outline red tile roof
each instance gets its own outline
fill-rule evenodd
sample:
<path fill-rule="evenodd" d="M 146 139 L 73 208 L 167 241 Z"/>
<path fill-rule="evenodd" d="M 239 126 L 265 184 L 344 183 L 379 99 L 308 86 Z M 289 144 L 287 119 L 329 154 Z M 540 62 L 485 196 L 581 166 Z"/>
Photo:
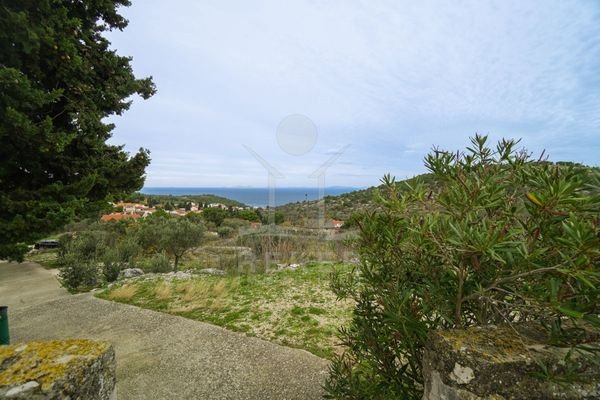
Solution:
<path fill-rule="evenodd" d="M 137 219 L 141 217 L 137 214 L 129 214 L 115 213 L 111 213 L 109 214 L 104 215 L 100 218 L 102 222 L 103 221 L 121 220 L 124 219 Z"/>

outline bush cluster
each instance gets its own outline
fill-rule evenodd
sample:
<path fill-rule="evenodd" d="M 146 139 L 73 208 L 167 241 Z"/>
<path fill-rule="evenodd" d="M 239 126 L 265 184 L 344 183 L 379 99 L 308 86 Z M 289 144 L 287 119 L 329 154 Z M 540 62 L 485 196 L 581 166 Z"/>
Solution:
<path fill-rule="evenodd" d="M 73 291 L 88 290 L 105 282 L 112 282 L 116 280 L 123 269 L 136 267 L 142 255 L 151 257 L 146 268 L 152 272 L 166 272 L 177 268 L 179 261 L 187 251 L 200 245 L 204 236 L 204 227 L 201 221 L 184 218 L 170 217 L 166 215 L 149 217 L 140 222 L 126 222 L 122 221 L 90 224 L 69 235 L 63 235 L 58 261 L 61 266 L 60 277 L 65 286 Z"/>
<path fill-rule="evenodd" d="M 352 297 L 357 304 L 351 324 L 341 330 L 340 338 L 347 349 L 332 365 L 326 389 L 330 398 L 359 399 L 421 399 L 423 381 L 421 360 L 425 341 L 430 330 L 497 324 L 536 324 L 544 328 L 555 343 L 567 345 L 569 336 L 576 335 L 582 325 L 599 330 L 600 258 L 599 171 L 575 165 L 557 165 L 540 159 L 534 160 L 524 151 L 516 150 L 517 141 L 501 140 L 494 149 L 488 146 L 486 137 L 476 136 L 465 152 L 449 152 L 436 149 L 426 157 L 425 163 L 433 178 L 432 183 L 397 184 L 393 178 L 386 176 L 378 196 L 378 210 L 364 213 L 356 221 L 361 233 L 356 246 L 361 262 L 354 274 L 333 276 L 332 287 L 340 297 Z"/>

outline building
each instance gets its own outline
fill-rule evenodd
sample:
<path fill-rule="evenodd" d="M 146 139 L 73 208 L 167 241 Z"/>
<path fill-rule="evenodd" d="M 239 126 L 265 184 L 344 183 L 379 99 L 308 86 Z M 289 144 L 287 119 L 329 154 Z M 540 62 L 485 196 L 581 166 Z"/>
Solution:
<path fill-rule="evenodd" d="M 331 221 L 331 225 L 336 232 L 339 232 L 343 226 L 344 225 L 344 221 L 332 219 Z"/>
<path fill-rule="evenodd" d="M 139 214 L 135 213 L 130 214 L 120 213 L 111 213 L 109 214 L 103 215 L 100 219 L 100 220 L 105 222 L 110 221 L 115 221 L 129 219 L 137 220 L 138 219 L 142 217 Z"/>

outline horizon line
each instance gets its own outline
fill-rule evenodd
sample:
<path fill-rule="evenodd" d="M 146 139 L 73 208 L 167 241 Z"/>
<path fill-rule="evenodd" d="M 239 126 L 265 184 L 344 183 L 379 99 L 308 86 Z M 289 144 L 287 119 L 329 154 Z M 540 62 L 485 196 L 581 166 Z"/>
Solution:
<path fill-rule="evenodd" d="M 269 189 L 269 186 L 145 186 L 141 189 L 137 191 L 140 191 L 146 189 Z M 314 186 L 276 186 L 275 189 L 305 189 L 320 188 L 316 185 Z M 334 185 L 329 186 L 325 186 L 325 188 L 348 188 L 359 189 L 371 187 L 372 186 L 356 186 Z"/>

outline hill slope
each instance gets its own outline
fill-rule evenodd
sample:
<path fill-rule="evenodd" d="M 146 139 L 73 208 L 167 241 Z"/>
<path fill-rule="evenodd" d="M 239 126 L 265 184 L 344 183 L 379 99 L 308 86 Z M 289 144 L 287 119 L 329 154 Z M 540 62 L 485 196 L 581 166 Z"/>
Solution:
<path fill-rule="evenodd" d="M 335 196 L 325 196 L 325 218 L 346 221 L 355 213 L 371 209 L 375 206 L 375 201 L 380 185 Z M 315 221 L 319 216 L 320 209 L 322 203 L 318 201 L 301 202 L 291 203 L 277 207 L 276 210 L 282 214 L 287 222 L 293 225 L 298 225 L 302 226 L 309 225 Z M 433 181 L 430 174 L 422 174 L 400 182 L 406 182 L 410 183 L 419 180 L 427 184 Z"/>
<path fill-rule="evenodd" d="M 335 196 L 325 196 L 325 216 L 326 220 L 333 219 L 347 221 L 353 214 L 376 207 L 376 197 L 381 185 L 365 189 L 351 192 Z M 305 226 L 314 224 L 318 217 L 322 204 L 318 201 L 309 201 L 307 202 L 301 202 L 291 203 L 277 207 L 276 210 L 282 214 L 287 222 L 293 225 Z M 554 162 L 543 161 L 542 163 L 548 163 L 556 166 L 560 169 L 565 168 L 574 168 L 580 173 L 585 174 L 590 183 L 594 180 L 593 175 L 599 173 L 600 168 L 582 165 L 577 163 L 560 161 Z M 426 173 L 404 180 L 398 182 L 398 184 L 408 183 L 412 184 L 419 181 L 433 189 L 435 188 L 435 181 L 431 174 Z"/>

